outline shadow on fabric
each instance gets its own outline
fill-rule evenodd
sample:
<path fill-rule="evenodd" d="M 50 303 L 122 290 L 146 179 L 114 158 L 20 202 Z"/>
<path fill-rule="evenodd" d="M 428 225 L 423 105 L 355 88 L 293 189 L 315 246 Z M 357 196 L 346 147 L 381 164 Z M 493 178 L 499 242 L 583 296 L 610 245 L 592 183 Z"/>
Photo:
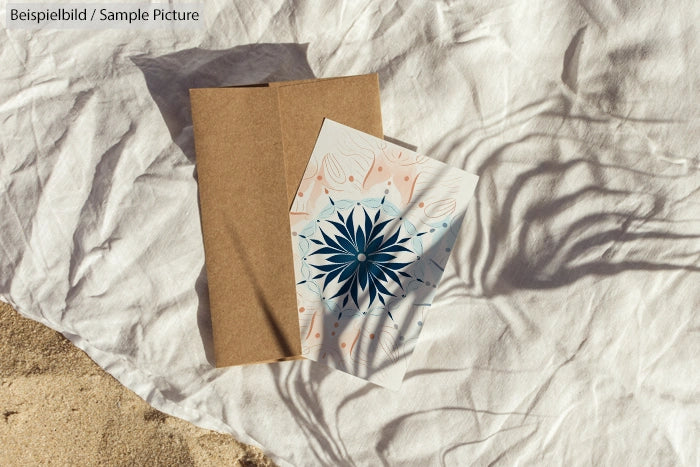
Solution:
<path fill-rule="evenodd" d="M 477 297 L 493 297 L 521 289 L 542 290 L 564 287 L 590 276 L 603 277 L 616 275 L 628 271 L 700 271 L 695 259 L 699 234 L 683 229 L 692 220 L 669 215 L 683 199 L 673 192 L 673 186 L 694 175 L 681 170 L 658 173 L 641 170 L 629 162 L 640 156 L 616 140 L 607 127 L 615 118 L 572 114 L 570 103 L 564 98 L 541 103 L 545 108 L 536 115 L 539 120 L 553 122 L 547 131 L 531 131 L 499 146 L 480 162 L 478 172 L 480 176 L 495 181 L 495 173 L 504 173 L 533 146 L 548 149 L 531 157 L 531 162 L 521 163 L 518 171 L 500 179 L 506 188 L 480 186 L 477 190 L 474 209 L 477 232 L 461 275 Z M 559 135 L 555 122 L 566 122 L 573 129 L 567 130 L 572 136 Z M 499 190 L 497 205 L 490 201 L 495 197 L 486 190 Z M 507 118 L 518 120 L 518 111 Z M 563 140 L 571 149 L 561 150 Z M 658 124 L 659 120 L 649 120 L 648 125 Z"/>
<path fill-rule="evenodd" d="M 306 55 L 308 44 L 285 43 L 281 44 L 253 44 L 239 46 L 224 50 L 210 50 L 194 48 L 156 57 L 137 55 L 130 58 L 143 74 L 149 91 L 161 113 L 173 140 L 181 149 L 191 162 L 195 161 L 189 93 L 189 89 L 193 88 L 253 85 L 276 81 L 310 79 L 315 77 L 308 63 Z"/>

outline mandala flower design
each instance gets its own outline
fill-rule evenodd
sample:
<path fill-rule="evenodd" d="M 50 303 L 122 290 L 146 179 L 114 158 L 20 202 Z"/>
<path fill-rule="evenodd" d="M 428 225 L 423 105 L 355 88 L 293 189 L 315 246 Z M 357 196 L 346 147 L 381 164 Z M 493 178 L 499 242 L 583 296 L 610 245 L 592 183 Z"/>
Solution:
<path fill-rule="evenodd" d="M 361 208 L 363 220 L 355 227 L 353 219 L 357 208 L 353 207 L 352 211 L 344 216 L 337 211 L 337 220 L 327 220 L 325 227 L 332 226 L 332 228 L 320 229 L 323 240 L 309 239 L 320 247 L 308 256 L 323 255 L 324 263 L 310 265 L 320 272 L 313 279 L 323 279 L 323 291 L 337 279 L 338 291 L 328 299 L 343 297 L 342 306 L 346 306 L 350 298 L 359 310 L 358 292 L 367 290 L 369 295 L 369 306 L 376 300 L 385 305 L 387 297 L 394 297 L 387 287 L 392 281 L 403 288 L 399 276 L 412 277 L 402 270 L 411 262 L 397 262 L 399 252 L 412 252 L 403 245 L 411 237 L 401 237 L 401 226 L 393 233 L 387 229 L 390 219 L 379 222 L 380 210 L 371 218 L 365 209 Z M 329 234 L 329 229 L 337 232 Z"/>

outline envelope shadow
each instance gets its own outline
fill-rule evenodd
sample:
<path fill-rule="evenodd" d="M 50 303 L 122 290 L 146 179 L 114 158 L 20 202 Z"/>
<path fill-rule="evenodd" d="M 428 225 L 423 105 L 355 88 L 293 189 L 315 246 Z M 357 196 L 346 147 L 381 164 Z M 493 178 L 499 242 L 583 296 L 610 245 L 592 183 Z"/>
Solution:
<path fill-rule="evenodd" d="M 308 45 L 295 43 L 269 44 L 244 45 L 222 50 L 210 50 L 193 48 L 159 56 L 136 55 L 129 58 L 143 73 L 147 87 L 160 112 L 173 140 L 191 163 L 195 163 L 195 155 L 189 92 L 191 88 L 253 85 L 275 81 L 310 79 L 315 77 L 308 63 L 306 54 Z M 213 343 L 206 272 L 204 266 L 194 286 L 199 300 L 197 315 L 198 328 L 208 362 L 214 366 Z M 197 179 L 196 168 L 192 176 Z"/>
<path fill-rule="evenodd" d="M 189 95 L 189 88 L 238 86 L 243 85 L 252 85 L 274 81 L 310 79 L 315 77 L 308 63 L 306 55 L 308 44 L 287 43 L 277 44 L 268 43 L 243 45 L 223 50 L 212 50 L 192 48 L 161 56 L 136 55 L 129 58 L 143 74 L 149 91 L 161 113 L 173 140 L 182 150 L 190 161 L 194 162 L 195 158 Z"/>

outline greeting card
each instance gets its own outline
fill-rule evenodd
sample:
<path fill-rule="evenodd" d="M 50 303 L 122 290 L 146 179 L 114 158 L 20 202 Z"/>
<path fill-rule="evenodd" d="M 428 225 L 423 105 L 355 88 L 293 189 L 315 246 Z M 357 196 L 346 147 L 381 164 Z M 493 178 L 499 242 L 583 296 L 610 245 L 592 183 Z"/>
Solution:
<path fill-rule="evenodd" d="M 400 385 L 412 353 L 456 239 L 478 177 L 435 160 L 330 120 L 325 119 L 290 212 L 299 322 L 303 356 L 388 388 L 397 389 Z"/>

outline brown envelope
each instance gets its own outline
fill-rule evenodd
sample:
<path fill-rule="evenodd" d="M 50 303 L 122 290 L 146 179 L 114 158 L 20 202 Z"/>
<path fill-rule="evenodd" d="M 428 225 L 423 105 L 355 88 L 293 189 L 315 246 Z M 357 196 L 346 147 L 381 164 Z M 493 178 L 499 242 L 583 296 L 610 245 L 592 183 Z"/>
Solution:
<path fill-rule="evenodd" d="M 273 83 L 262 86 L 190 89 L 202 223 L 214 342 L 216 367 L 296 358 L 301 354 L 289 215 L 289 210 L 325 117 L 379 137 L 382 133 L 378 78 L 376 74 L 349 77 Z"/>

